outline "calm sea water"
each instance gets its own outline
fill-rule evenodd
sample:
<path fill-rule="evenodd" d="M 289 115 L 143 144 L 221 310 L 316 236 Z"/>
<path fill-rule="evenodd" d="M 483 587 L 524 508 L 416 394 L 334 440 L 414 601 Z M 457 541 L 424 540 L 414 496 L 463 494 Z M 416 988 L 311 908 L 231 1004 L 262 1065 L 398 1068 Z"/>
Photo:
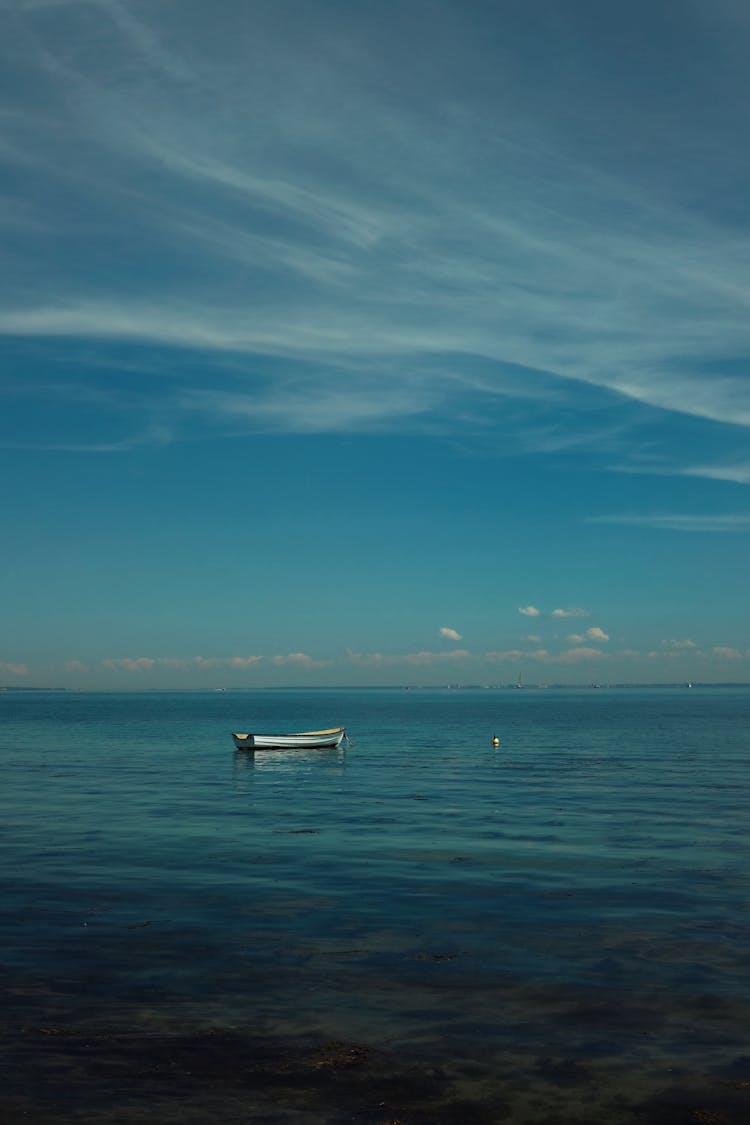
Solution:
<path fill-rule="evenodd" d="M 0 1095 L 0 1120 L 102 1122 L 401 1122 L 657 1122 L 669 1125 L 717 1125 L 750 1120 L 750 690 L 696 688 L 565 691 L 298 691 L 155 694 L 3 693 L 0 697 L 0 958 L 3 968 L 7 1081 Z M 230 731 L 305 729 L 345 724 L 353 743 L 346 751 L 235 752 Z"/>

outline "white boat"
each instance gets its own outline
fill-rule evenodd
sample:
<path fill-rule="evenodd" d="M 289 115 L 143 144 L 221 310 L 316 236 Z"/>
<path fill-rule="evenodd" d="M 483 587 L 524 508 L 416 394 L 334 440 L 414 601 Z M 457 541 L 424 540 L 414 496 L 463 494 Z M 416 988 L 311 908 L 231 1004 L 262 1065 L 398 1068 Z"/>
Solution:
<path fill-rule="evenodd" d="M 309 731 L 282 735 L 273 735 L 246 733 L 234 733 L 233 737 L 236 748 L 246 750 L 269 749 L 323 749 L 339 747 L 346 734 L 344 727 L 337 727 L 324 730 Z"/>

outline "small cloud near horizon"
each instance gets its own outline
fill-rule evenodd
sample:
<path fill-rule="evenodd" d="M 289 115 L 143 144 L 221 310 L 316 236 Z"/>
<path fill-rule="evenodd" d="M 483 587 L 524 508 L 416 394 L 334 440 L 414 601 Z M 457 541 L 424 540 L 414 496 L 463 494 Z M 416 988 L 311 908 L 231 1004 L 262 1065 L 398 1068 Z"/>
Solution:
<path fill-rule="evenodd" d="M 494 662 L 528 660 L 546 664 L 576 663 L 592 659 L 600 659 L 605 658 L 605 654 L 599 649 L 590 647 L 580 646 L 554 654 L 543 648 L 529 651 L 519 650 L 510 650 L 491 652 L 485 654 L 486 659 Z"/>
<path fill-rule="evenodd" d="M 533 605 L 530 605 L 525 607 L 519 607 L 518 611 L 521 615 L 529 617 L 537 617 L 541 615 L 541 611 Z"/>
<path fill-rule="evenodd" d="M 276 666 L 294 665 L 300 667 L 306 667 L 310 668 L 327 666 L 330 662 L 325 660 L 316 660 L 306 653 L 300 652 L 295 652 L 282 655 L 274 656 L 270 662 Z"/>
<path fill-rule="evenodd" d="M 734 660 L 741 659 L 743 654 L 736 648 L 728 646 L 714 646 L 711 650 L 712 654 L 723 659 Z"/>
<path fill-rule="evenodd" d="M 607 641 L 610 639 L 608 634 L 599 627 L 592 627 L 586 631 L 586 635 L 587 639 L 594 640 Z"/>
<path fill-rule="evenodd" d="M 538 649 L 530 651 L 526 650 L 511 649 L 511 650 L 490 651 L 484 655 L 487 660 L 495 662 L 525 660 L 529 659 L 539 661 L 550 659 L 550 653 L 545 649 Z"/>
<path fill-rule="evenodd" d="M 589 611 L 579 607 L 575 607 L 571 608 L 558 608 L 553 610 L 551 614 L 551 618 L 566 618 L 585 617 L 589 616 Z"/>
<path fill-rule="evenodd" d="M 409 666 L 425 666 L 435 664 L 443 664 L 453 660 L 467 660 L 471 655 L 467 649 L 455 649 L 447 652 L 436 652 L 425 650 L 413 653 L 397 654 L 387 654 L 379 652 L 367 653 L 360 653 L 348 652 L 349 659 L 354 665 L 369 667 L 379 667 L 404 665 Z"/>
<path fill-rule="evenodd" d="M 198 655 L 188 658 L 161 657 L 111 658 L 102 660 L 102 665 L 108 669 L 139 672 L 148 671 L 156 667 L 175 669 L 185 671 L 197 669 L 202 670 L 218 668 L 240 668 L 249 667 L 262 662 L 265 658 L 259 655 L 224 657 L 205 657 Z M 65 666 L 68 671 L 83 671 L 87 670 L 85 665 L 78 661 L 69 661 Z"/>
<path fill-rule="evenodd" d="M 29 669 L 27 665 L 22 663 L 0 662 L 0 671 L 14 676 L 25 676 L 29 675 Z"/>
<path fill-rule="evenodd" d="M 581 644 L 584 640 L 606 642 L 610 639 L 608 634 L 599 627 L 591 627 L 582 634 L 571 634 L 568 638 L 571 643 L 576 644 Z"/>
<path fill-rule="evenodd" d="M 556 662 L 565 663 L 575 663 L 592 659 L 601 659 L 606 656 L 601 650 L 584 646 L 572 648 L 561 653 L 558 657 L 554 658 Z"/>
<path fill-rule="evenodd" d="M 441 627 L 439 630 L 439 635 L 445 638 L 455 641 L 460 641 L 462 638 L 460 633 L 454 629 L 449 627 Z"/>
<path fill-rule="evenodd" d="M 137 658 L 114 658 L 106 659 L 102 662 L 105 667 L 115 670 L 138 671 L 144 671 L 152 669 L 157 662 L 154 658 L 146 657 L 141 657 Z"/>

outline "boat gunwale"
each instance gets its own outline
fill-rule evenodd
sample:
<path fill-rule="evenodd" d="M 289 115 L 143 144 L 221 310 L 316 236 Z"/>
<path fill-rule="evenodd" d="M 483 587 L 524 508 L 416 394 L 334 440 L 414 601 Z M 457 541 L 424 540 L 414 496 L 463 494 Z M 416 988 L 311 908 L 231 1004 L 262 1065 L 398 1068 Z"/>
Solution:
<path fill-rule="evenodd" d="M 319 730 L 315 730 L 299 732 L 291 732 L 287 734 L 273 734 L 273 735 L 249 732 L 247 733 L 235 733 L 232 737 L 245 739 L 253 737 L 272 738 L 282 738 L 286 739 L 328 735 L 334 735 L 346 730 L 343 726 Z"/>

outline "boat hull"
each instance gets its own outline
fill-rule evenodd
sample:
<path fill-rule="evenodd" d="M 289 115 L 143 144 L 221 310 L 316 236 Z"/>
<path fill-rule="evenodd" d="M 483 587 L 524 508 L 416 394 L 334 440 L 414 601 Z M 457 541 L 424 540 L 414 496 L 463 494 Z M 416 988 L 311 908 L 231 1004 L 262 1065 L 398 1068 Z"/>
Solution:
<path fill-rule="evenodd" d="M 236 733 L 232 735 L 236 748 L 249 750 L 270 749 L 326 749 L 339 747 L 345 736 L 345 728 L 340 727 L 317 731 L 303 732 L 285 735 L 270 735 L 247 733 L 248 734 Z"/>

